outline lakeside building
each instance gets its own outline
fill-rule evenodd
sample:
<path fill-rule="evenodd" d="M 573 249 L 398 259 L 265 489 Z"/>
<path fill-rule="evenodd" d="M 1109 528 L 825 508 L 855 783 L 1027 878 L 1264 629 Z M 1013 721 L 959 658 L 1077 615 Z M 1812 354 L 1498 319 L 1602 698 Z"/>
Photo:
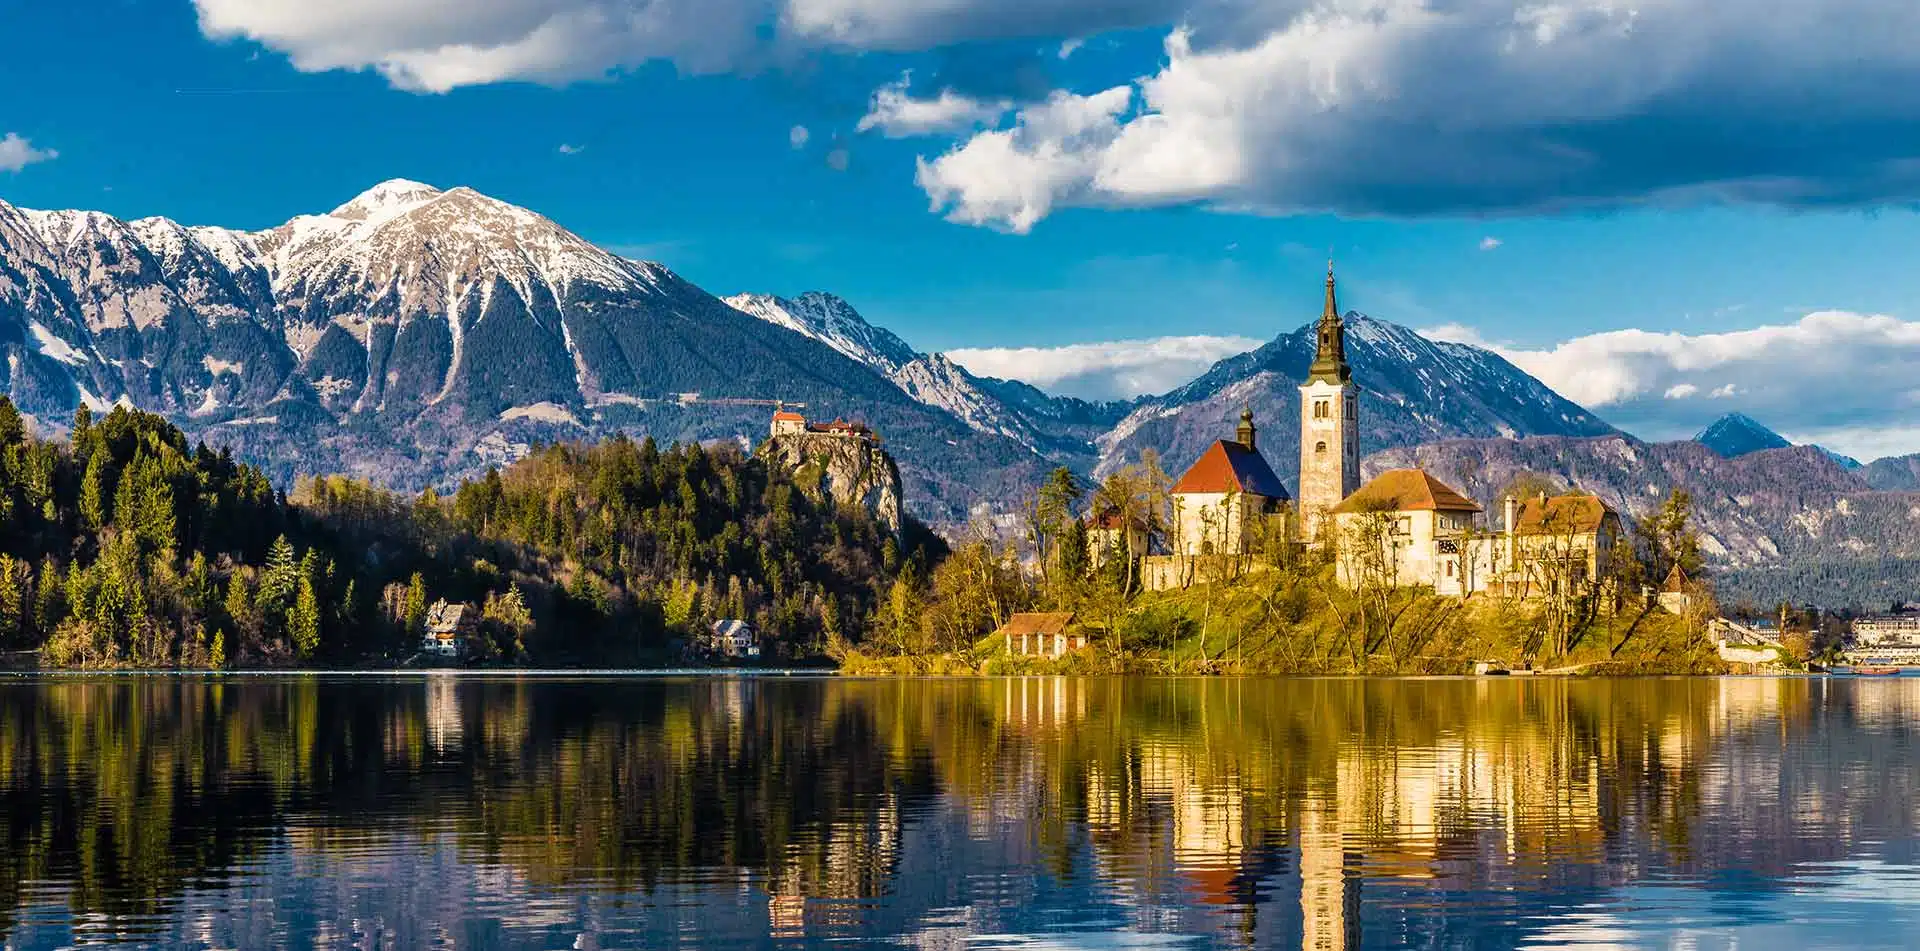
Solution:
<path fill-rule="evenodd" d="M 1462 598 L 1487 593 L 1520 600 L 1546 599 L 1583 589 L 1604 573 L 1624 535 L 1620 515 L 1596 495 L 1580 493 L 1503 499 L 1499 527 L 1487 525 L 1482 508 L 1464 494 L 1419 468 L 1384 472 L 1363 486 L 1360 480 L 1360 390 L 1347 357 L 1335 275 L 1329 265 L 1323 311 L 1316 328 L 1316 354 L 1301 387 L 1298 499 L 1293 499 L 1259 448 L 1252 409 L 1243 410 L 1234 439 L 1215 441 L 1171 487 L 1169 502 L 1171 523 L 1163 551 L 1142 557 L 1140 577 L 1147 590 L 1166 590 L 1230 578 L 1257 568 L 1249 556 L 1275 546 L 1317 544 L 1334 552 L 1339 582 L 1351 586 L 1368 583 L 1431 587 L 1438 594 Z M 1101 556 L 1126 546 L 1121 525 L 1095 520 L 1089 531 Z"/>
<path fill-rule="evenodd" d="M 1051 658 L 1059 658 L 1067 653 L 1085 648 L 1088 644 L 1086 633 L 1070 630 L 1076 615 L 1072 612 L 1015 613 L 994 633 L 1002 639 L 1009 655 Z"/>
<path fill-rule="evenodd" d="M 469 604 L 437 600 L 429 607 L 421 647 L 422 653 L 443 658 L 457 658 L 464 652 L 466 644 L 478 631 L 478 612 Z"/>
<path fill-rule="evenodd" d="M 731 659 L 743 659 L 756 658 L 761 654 L 757 633 L 748 622 L 736 619 L 723 619 L 714 622 L 711 627 L 711 649 L 714 654 Z"/>

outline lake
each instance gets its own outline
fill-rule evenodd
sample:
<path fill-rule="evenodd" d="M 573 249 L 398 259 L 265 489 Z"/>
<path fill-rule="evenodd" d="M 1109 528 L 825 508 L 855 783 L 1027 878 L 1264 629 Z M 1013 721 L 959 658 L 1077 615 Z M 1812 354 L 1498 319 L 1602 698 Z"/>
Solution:
<path fill-rule="evenodd" d="M 817 677 L 396 677 L 0 677 L 0 945 L 15 950 L 102 943 L 201 948 L 751 948 L 870 944 L 927 948 L 1920 948 L 1920 679 L 1144 679 L 866 680 Z"/>

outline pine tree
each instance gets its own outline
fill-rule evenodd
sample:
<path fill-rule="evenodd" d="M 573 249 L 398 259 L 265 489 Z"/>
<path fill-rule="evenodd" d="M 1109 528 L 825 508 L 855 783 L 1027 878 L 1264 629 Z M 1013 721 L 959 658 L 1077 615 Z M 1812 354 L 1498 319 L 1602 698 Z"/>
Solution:
<path fill-rule="evenodd" d="M 226 596 L 224 600 L 224 608 L 237 641 L 253 626 L 255 612 L 254 604 L 246 578 L 241 572 L 235 571 L 230 577 Z"/>
<path fill-rule="evenodd" d="M 0 644 L 9 643 L 18 638 L 25 628 L 29 609 L 22 583 L 23 566 L 8 555 L 0 554 Z"/>
<path fill-rule="evenodd" d="M 298 591 L 289 618 L 288 624 L 296 651 L 301 658 L 311 658 L 321 644 L 321 621 L 319 601 L 311 577 L 303 575 L 298 579 Z"/>
<path fill-rule="evenodd" d="M 109 521 L 107 478 L 107 452 L 94 452 L 89 460 L 83 478 L 80 505 L 81 514 L 88 528 L 97 531 L 105 527 Z"/>
<path fill-rule="evenodd" d="M 426 589 L 423 576 L 416 571 L 411 578 L 406 592 L 403 611 L 403 625 L 408 636 L 417 638 L 425 631 L 428 606 Z"/>
<path fill-rule="evenodd" d="M 295 597 L 300 574 L 294 547 L 283 533 L 270 546 L 255 603 L 263 618 L 270 624 L 283 620 Z"/>

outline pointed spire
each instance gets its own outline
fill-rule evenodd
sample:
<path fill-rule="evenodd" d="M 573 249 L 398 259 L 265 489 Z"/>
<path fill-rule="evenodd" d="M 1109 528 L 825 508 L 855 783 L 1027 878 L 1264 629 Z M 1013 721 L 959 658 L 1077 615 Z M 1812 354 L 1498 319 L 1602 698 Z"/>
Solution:
<path fill-rule="evenodd" d="M 1351 371 L 1344 352 L 1344 328 L 1336 297 L 1336 280 L 1332 260 L 1330 256 L 1326 284 L 1326 293 L 1324 309 L 1317 327 L 1317 344 L 1315 358 L 1309 370 L 1309 381 L 1322 380 L 1339 385 L 1351 382 Z"/>
<path fill-rule="evenodd" d="M 1333 257 L 1329 257 L 1326 285 L 1325 305 L 1322 316 L 1323 321 L 1337 321 L 1341 318 L 1336 299 L 1336 282 Z"/>

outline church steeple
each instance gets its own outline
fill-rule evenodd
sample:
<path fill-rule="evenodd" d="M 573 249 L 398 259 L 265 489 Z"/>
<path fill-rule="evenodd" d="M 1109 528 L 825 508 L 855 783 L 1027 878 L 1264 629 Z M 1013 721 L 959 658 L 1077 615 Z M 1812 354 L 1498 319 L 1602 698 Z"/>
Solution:
<path fill-rule="evenodd" d="M 1335 384 L 1342 384 L 1352 381 L 1351 369 L 1347 362 L 1344 347 L 1344 327 L 1336 299 L 1336 282 L 1333 264 L 1330 258 L 1325 288 L 1325 305 L 1317 329 L 1317 348 L 1315 358 L 1309 369 L 1308 381 L 1323 381 Z"/>
<path fill-rule="evenodd" d="M 1257 451 L 1257 432 L 1250 406 L 1243 409 L 1236 435 L 1239 443 L 1250 451 Z"/>

